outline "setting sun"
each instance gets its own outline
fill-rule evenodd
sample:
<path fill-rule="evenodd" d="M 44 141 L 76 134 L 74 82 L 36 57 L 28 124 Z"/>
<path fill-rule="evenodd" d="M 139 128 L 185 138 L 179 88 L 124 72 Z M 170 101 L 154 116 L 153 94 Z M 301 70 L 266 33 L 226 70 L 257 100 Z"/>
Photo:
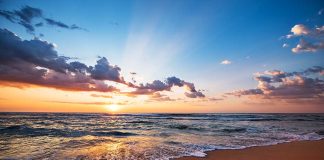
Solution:
<path fill-rule="evenodd" d="M 119 106 L 115 104 L 110 104 L 112 105 L 108 105 L 105 107 L 108 111 L 112 112 L 115 112 L 119 110 Z"/>

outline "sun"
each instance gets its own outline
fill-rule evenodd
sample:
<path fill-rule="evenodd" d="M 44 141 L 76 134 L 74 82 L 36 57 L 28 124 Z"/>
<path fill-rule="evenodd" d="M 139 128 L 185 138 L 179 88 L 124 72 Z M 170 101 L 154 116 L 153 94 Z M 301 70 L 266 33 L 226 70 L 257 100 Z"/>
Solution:
<path fill-rule="evenodd" d="M 119 106 L 115 104 L 110 104 L 112 105 L 108 105 L 105 107 L 108 111 L 112 112 L 115 112 L 119 110 Z"/>

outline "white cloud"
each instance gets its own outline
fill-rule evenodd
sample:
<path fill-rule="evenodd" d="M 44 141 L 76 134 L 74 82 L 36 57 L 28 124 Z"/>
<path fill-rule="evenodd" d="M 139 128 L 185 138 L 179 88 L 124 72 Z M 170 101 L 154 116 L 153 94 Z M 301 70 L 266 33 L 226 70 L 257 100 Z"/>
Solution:
<path fill-rule="evenodd" d="M 289 47 L 289 44 L 285 43 L 281 46 L 284 48 Z"/>
<path fill-rule="evenodd" d="M 307 35 L 311 33 L 310 29 L 305 26 L 306 25 L 300 24 L 295 25 L 292 29 L 291 27 L 291 32 L 295 35 Z"/>
<path fill-rule="evenodd" d="M 294 37 L 294 35 L 293 34 L 289 34 L 285 36 L 287 37 L 285 38 L 289 39 Z"/>
<path fill-rule="evenodd" d="M 228 60 L 224 60 L 219 64 L 222 64 L 227 65 L 232 63 L 232 62 Z"/>
<path fill-rule="evenodd" d="M 286 35 L 286 37 L 287 39 L 292 38 L 300 38 L 300 40 L 298 44 L 293 48 L 292 47 L 292 52 L 296 53 L 307 52 L 316 52 L 320 50 L 324 50 L 324 26 L 317 26 L 314 28 L 310 28 L 302 24 L 295 24 L 291 29 L 291 34 Z M 284 48 L 289 47 L 289 46 L 286 42 L 282 47 Z"/>

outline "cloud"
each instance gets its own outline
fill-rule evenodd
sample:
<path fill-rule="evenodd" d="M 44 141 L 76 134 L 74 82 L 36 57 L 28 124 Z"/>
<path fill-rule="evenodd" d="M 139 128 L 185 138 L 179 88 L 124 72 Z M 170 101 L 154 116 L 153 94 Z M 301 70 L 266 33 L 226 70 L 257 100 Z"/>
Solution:
<path fill-rule="evenodd" d="M 219 64 L 222 64 L 227 65 L 232 63 L 232 62 L 228 60 L 224 60 Z"/>
<path fill-rule="evenodd" d="M 324 49 L 324 26 L 317 27 L 313 28 L 310 28 L 302 24 L 297 24 L 291 28 L 291 33 L 293 34 L 289 34 L 286 36 L 289 40 L 289 38 L 294 38 L 301 37 L 299 42 L 295 47 L 291 49 L 293 53 L 314 52 L 316 52 Z M 284 47 L 288 47 L 285 43 L 283 46 Z"/>
<path fill-rule="evenodd" d="M 307 52 L 315 52 L 319 50 L 323 50 L 324 48 L 324 41 L 319 42 L 315 43 L 311 43 L 306 41 L 307 40 L 301 39 L 299 43 L 296 47 L 292 48 L 292 52 L 296 53 Z"/>
<path fill-rule="evenodd" d="M 198 91 L 199 92 L 185 92 L 185 96 L 186 96 L 190 98 L 204 97 L 206 96 L 202 93 Z"/>
<path fill-rule="evenodd" d="M 207 99 L 210 101 L 220 101 L 225 100 L 223 98 L 219 98 L 211 97 Z"/>
<path fill-rule="evenodd" d="M 118 66 L 114 66 L 110 65 L 108 61 L 105 57 L 101 57 L 97 62 L 97 63 L 94 67 L 90 67 L 90 69 L 91 77 L 98 80 L 108 80 L 117 82 L 121 83 L 125 83 L 125 82 L 122 76 L 121 78 L 120 72 L 121 70 Z"/>
<path fill-rule="evenodd" d="M 295 102 L 302 100 L 307 100 L 311 102 L 314 101 L 320 101 L 324 102 L 324 81 L 318 77 L 322 76 L 322 72 L 324 71 L 324 67 L 319 66 L 315 66 L 305 70 L 301 72 L 285 72 L 277 70 L 267 71 L 263 73 L 256 76 L 254 80 L 258 81 L 258 86 L 254 89 L 239 90 L 226 94 L 228 95 L 232 95 L 240 97 L 241 96 L 249 96 L 254 98 L 265 99 L 288 100 L 291 102 Z"/>
<path fill-rule="evenodd" d="M 324 11 L 324 8 L 323 8 L 318 11 L 318 15 L 322 15 Z"/>
<path fill-rule="evenodd" d="M 44 19 L 47 23 L 47 24 L 60 27 L 63 28 L 69 29 L 71 27 L 61 22 L 48 18 L 44 18 Z"/>
<path fill-rule="evenodd" d="M 72 25 L 68 25 L 62 22 L 49 18 L 48 18 L 43 15 L 43 11 L 40 9 L 31 7 L 27 5 L 23 7 L 19 10 L 10 11 L 4 10 L 0 10 L 0 16 L 10 21 L 10 22 L 18 24 L 24 27 L 28 33 L 33 34 L 34 34 L 35 30 L 35 27 L 40 27 L 44 26 L 45 21 L 47 25 L 57 27 L 74 30 L 75 29 L 87 31 L 87 30 L 74 24 Z M 33 22 L 36 21 L 36 23 Z"/>
<path fill-rule="evenodd" d="M 131 96 L 142 95 L 154 95 L 161 91 L 171 91 L 172 86 L 184 87 L 187 89 L 186 96 L 192 98 L 206 97 L 200 90 L 197 91 L 194 84 L 180 79 L 176 77 L 168 77 L 165 81 L 155 80 L 151 83 L 141 84 L 137 85 L 125 81 L 121 74 L 121 68 L 115 65 L 110 64 L 107 58 L 103 57 L 99 57 L 99 58 L 94 66 L 90 66 L 75 60 L 75 58 L 60 56 L 56 50 L 56 45 L 52 43 L 36 38 L 29 40 L 23 40 L 19 37 L 10 31 L 5 29 L 0 29 L 0 83 L 6 85 L 9 83 L 13 85 L 21 86 L 21 84 L 35 85 L 54 88 L 62 90 L 75 91 L 83 91 L 112 92 Z M 135 90 L 132 92 L 122 92 L 114 86 L 109 86 L 105 81 L 117 82 Z M 93 97 L 105 97 L 92 94 Z M 165 96 L 159 98 L 162 99 L 167 100 Z"/>
<path fill-rule="evenodd" d="M 157 92 L 153 93 L 153 94 L 149 96 L 149 101 L 175 101 L 175 99 L 172 99 L 166 95 L 164 95 L 158 92 Z"/>
<path fill-rule="evenodd" d="M 109 102 L 80 102 L 66 101 L 46 101 L 44 102 L 56 103 L 69 104 L 73 104 L 88 105 L 102 105 L 100 106 L 105 105 L 110 105 L 115 103 Z"/>
<path fill-rule="evenodd" d="M 68 63 L 69 57 L 59 56 L 55 49 L 55 45 L 46 41 L 43 41 L 39 39 L 27 40 L 23 40 L 13 33 L 5 29 L 0 29 L 0 80 L 5 81 L 23 83 L 45 86 L 64 90 L 83 91 L 93 91 L 106 92 L 119 91 L 115 87 L 109 86 L 99 79 L 94 78 L 89 72 L 92 71 L 90 67 L 80 62 L 72 62 Z"/>
<path fill-rule="evenodd" d="M 284 48 L 290 47 L 289 46 L 289 44 L 285 43 L 281 46 Z"/>
<path fill-rule="evenodd" d="M 298 24 L 294 26 L 291 28 L 291 32 L 294 33 L 292 34 L 298 36 L 303 35 L 307 35 L 311 33 L 311 30 L 309 28 L 302 24 Z"/>
<path fill-rule="evenodd" d="M 138 86 L 136 86 L 137 90 L 133 92 L 129 93 L 132 94 L 140 94 L 138 93 L 145 94 L 152 94 L 159 91 L 170 91 L 172 87 L 176 86 L 179 87 L 184 87 L 189 91 L 185 93 L 185 97 L 186 96 L 190 98 L 201 98 L 206 96 L 201 92 L 195 89 L 195 85 L 193 83 L 187 82 L 178 78 L 173 76 L 174 77 L 169 77 L 163 82 L 159 80 L 155 80 L 151 83 L 141 84 Z"/>
<path fill-rule="evenodd" d="M 168 77 L 165 81 L 157 80 L 152 81 L 154 82 L 144 84 L 134 85 L 133 84 L 133 88 L 136 88 L 136 90 L 129 92 L 123 92 L 123 94 L 131 97 L 139 95 L 153 95 L 161 91 L 171 91 L 171 88 L 175 86 L 180 87 L 185 87 L 187 90 L 184 95 L 188 97 L 189 98 L 202 98 L 206 96 L 200 91 L 198 91 L 195 89 L 195 85 L 193 83 L 187 82 L 178 78 L 173 76 L 174 77 Z"/>
<path fill-rule="evenodd" d="M 292 27 L 291 31 L 293 34 L 293 36 L 306 36 L 315 37 L 319 37 L 324 35 L 324 26 L 318 27 L 313 28 L 315 29 L 311 29 L 306 26 L 302 24 L 298 24 L 293 27 Z"/>
<path fill-rule="evenodd" d="M 107 98 L 112 98 L 112 96 L 108 95 L 95 94 L 91 94 L 92 97 Z"/>
<path fill-rule="evenodd" d="M 69 26 L 69 25 L 63 23 L 59 21 L 57 21 L 53 19 L 48 18 L 44 18 L 44 19 L 48 25 L 59 27 L 67 29 L 77 29 L 87 31 L 87 29 L 82 28 L 74 24 Z"/>

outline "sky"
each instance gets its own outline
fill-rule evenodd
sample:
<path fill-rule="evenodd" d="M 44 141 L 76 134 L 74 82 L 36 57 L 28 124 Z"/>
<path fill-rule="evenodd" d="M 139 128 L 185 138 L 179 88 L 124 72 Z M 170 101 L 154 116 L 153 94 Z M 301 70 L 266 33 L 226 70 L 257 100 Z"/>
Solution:
<path fill-rule="evenodd" d="M 181 113 L 266 112 L 324 112 L 324 4 L 322 0 L 301 1 L 231 0 L 203 1 L 195 0 L 127 1 L 85 0 L 73 1 L 59 0 L 55 1 L 33 0 L 0 0 L 0 111 L 7 112 L 96 112 L 119 113 Z"/>

